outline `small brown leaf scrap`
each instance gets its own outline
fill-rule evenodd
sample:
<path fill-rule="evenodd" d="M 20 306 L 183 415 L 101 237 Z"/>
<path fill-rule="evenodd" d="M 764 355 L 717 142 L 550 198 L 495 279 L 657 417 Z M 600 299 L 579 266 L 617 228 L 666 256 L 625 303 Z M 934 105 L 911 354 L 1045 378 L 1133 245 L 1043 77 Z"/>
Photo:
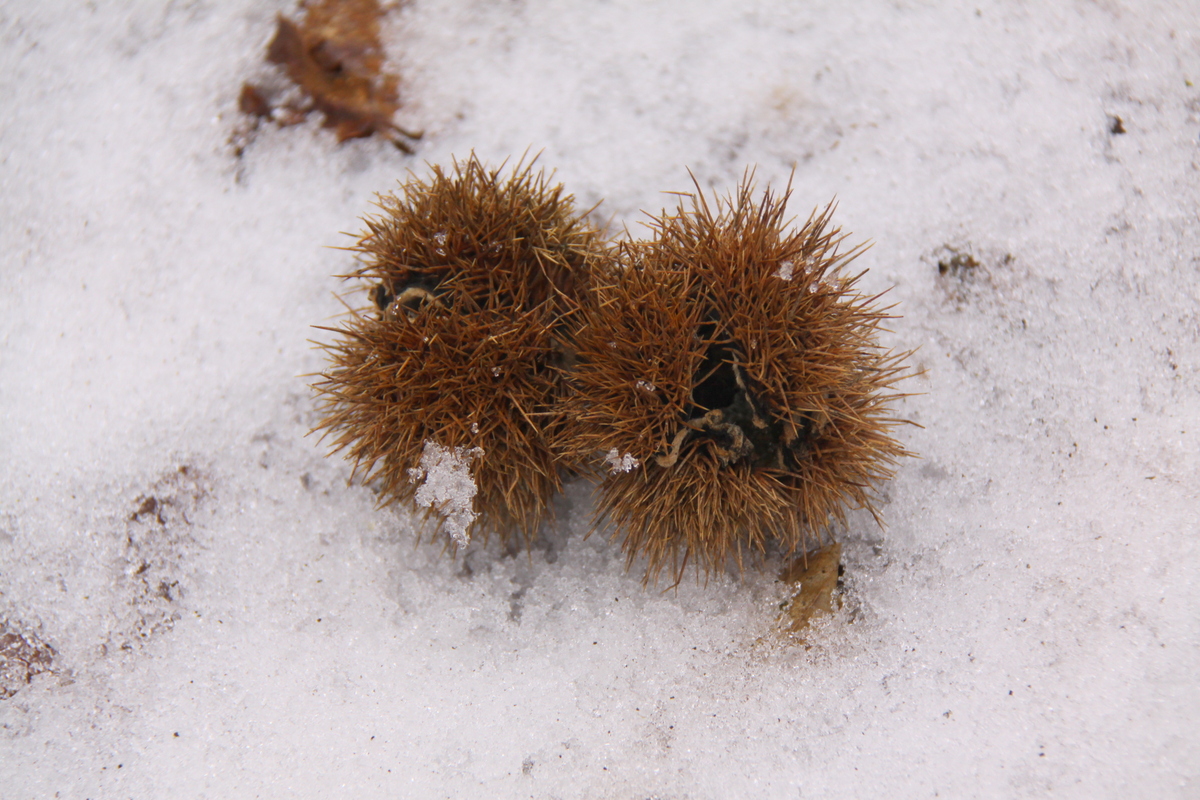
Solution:
<path fill-rule="evenodd" d="M 239 108 L 251 117 L 272 119 L 282 126 L 299 123 L 313 110 L 320 112 L 324 118 L 323 126 L 335 130 L 339 142 L 379 134 L 405 152 L 412 153 L 408 140 L 420 139 L 421 133 L 409 131 L 395 124 L 391 119 L 399 107 L 398 76 L 382 72 L 384 58 L 380 37 L 380 20 L 383 10 L 378 0 L 316 0 L 302 5 L 306 15 L 299 24 L 280 15 L 277 19 L 277 30 L 268 47 L 267 60 L 282 67 L 288 77 L 302 93 L 302 97 L 273 104 L 266 89 L 248 83 L 244 83 L 239 100 Z"/>
<path fill-rule="evenodd" d="M 53 671 L 53 664 L 56 653 L 51 646 L 40 641 L 35 635 L 20 630 L 4 619 L 0 617 L 0 699 L 6 699 L 13 696 L 24 686 L 30 683 L 33 676 L 40 673 Z"/>
<path fill-rule="evenodd" d="M 814 616 L 820 613 L 833 613 L 833 594 L 838 581 L 841 555 L 841 545 L 835 542 L 805 556 L 797 558 L 783 572 L 780 577 L 784 582 L 799 586 L 799 590 L 787 605 L 783 620 L 787 631 L 798 633 L 807 627 Z"/>

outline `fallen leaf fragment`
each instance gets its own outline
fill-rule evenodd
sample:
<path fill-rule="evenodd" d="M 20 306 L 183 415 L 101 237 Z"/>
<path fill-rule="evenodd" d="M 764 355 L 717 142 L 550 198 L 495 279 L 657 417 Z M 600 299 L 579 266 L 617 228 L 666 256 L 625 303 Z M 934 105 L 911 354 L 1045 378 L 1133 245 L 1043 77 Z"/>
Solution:
<path fill-rule="evenodd" d="M 395 124 L 392 119 L 399 106 L 398 76 L 381 71 L 384 63 L 379 21 L 383 11 L 378 0 L 318 0 L 304 5 L 305 17 L 299 24 L 281 15 L 277 19 L 276 32 L 268 46 L 267 61 L 280 66 L 302 94 L 302 98 L 289 100 L 273 108 L 265 89 L 244 83 L 238 105 L 244 113 L 259 119 L 271 119 L 282 125 L 298 124 L 311 110 L 323 114 L 323 126 L 334 130 L 339 142 L 379 134 L 404 151 L 412 153 L 408 140 L 420 139 L 421 133 L 409 131 Z"/>
<path fill-rule="evenodd" d="M 52 647 L 42 642 L 33 634 L 21 631 L 11 626 L 7 620 L 0 619 L 0 700 L 13 696 L 24 686 L 31 682 L 32 677 L 43 672 L 51 672 L 56 653 Z"/>
<path fill-rule="evenodd" d="M 243 84 L 239 99 L 239 110 L 248 115 L 264 118 L 269 118 L 271 114 L 270 104 L 258 88 L 250 84 Z"/>
<path fill-rule="evenodd" d="M 782 619 L 788 631 L 795 633 L 802 631 L 817 614 L 833 612 L 833 592 L 837 585 L 841 555 L 841 545 L 836 542 L 797 559 L 780 574 L 780 579 L 789 584 L 798 584 L 799 590 L 787 605 Z"/>

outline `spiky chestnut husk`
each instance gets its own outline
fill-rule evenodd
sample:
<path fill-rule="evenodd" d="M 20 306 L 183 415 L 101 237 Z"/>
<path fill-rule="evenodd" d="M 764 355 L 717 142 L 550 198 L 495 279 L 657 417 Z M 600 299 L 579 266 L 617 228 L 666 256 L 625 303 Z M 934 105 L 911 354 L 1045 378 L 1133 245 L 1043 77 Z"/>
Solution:
<path fill-rule="evenodd" d="M 789 553 L 803 547 L 851 508 L 864 507 L 879 519 L 871 498 L 872 485 L 891 477 L 897 460 L 909 454 L 890 432 L 903 421 L 892 417 L 893 385 L 906 375 L 905 354 L 886 351 L 876 337 L 890 310 L 854 290 L 862 273 L 849 275 L 843 269 L 863 248 L 838 251 L 845 237 L 830 225 L 832 205 L 793 231 L 784 214 L 791 186 L 778 197 L 768 190 L 755 202 L 749 175 L 733 197 L 710 206 L 699 189 L 673 213 L 651 218 L 649 241 L 621 243 L 619 266 L 594 280 L 579 337 L 564 449 L 576 457 L 606 453 L 609 470 L 600 487 L 596 523 L 613 522 L 630 563 L 645 555 L 649 582 L 668 566 L 678 582 L 689 559 L 706 573 L 748 553 L 762 553 L 771 539 Z"/>
<path fill-rule="evenodd" d="M 379 215 L 365 219 L 367 228 L 355 247 L 364 265 L 346 277 L 366 281 L 372 305 L 352 312 L 325 349 L 332 363 L 315 387 L 323 396 L 324 419 L 318 426 L 369 481 L 376 481 L 384 502 L 411 503 L 418 488 L 410 471 L 417 468 L 427 441 L 444 448 L 482 448 L 472 471 L 477 488 L 471 532 L 498 532 L 504 539 L 533 537 L 561 483 L 562 462 L 548 446 L 562 424 L 563 360 L 569 358 L 568 344 L 578 323 L 578 295 L 587 286 L 592 265 L 607 253 L 600 234 L 574 209 L 573 198 L 530 165 L 517 165 L 508 177 L 484 167 L 474 155 L 447 172 L 434 165 L 429 180 L 411 179 L 397 193 L 378 197 Z M 440 528 L 444 520 L 437 514 L 426 514 Z"/>

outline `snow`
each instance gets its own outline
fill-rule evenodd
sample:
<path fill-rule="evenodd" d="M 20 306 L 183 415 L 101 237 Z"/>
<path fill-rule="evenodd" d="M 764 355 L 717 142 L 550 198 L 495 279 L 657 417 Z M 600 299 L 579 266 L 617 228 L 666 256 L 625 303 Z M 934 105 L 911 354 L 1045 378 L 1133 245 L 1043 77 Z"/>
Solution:
<path fill-rule="evenodd" d="M 621 454 L 617 448 L 613 448 L 605 454 L 605 461 L 608 465 L 611 473 L 625 473 L 631 471 L 639 466 L 639 461 L 630 453 Z"/>
<path fill-rule="evenodd" d="M 469 529 L 479 515 L 473 509 L 477 486 L 471 473 L 472 463 L 485 455 L 482 448 L 445 448 L 433 441 L 425 440 L 419 466 L 408 471 L 411 481 L 419 485 L 414 496 L 416 508 L 430 508 L 443 519 L 442 527 L 458 547 L 466 547 L 470 541 Z"/>
<path fill-rule="evenodd" d="M 337 144 L 318 124 L 263 129 L 238 159 L 229 145 L 241 82 L 260 74 L 278 3 L 2 3 L 0 18 L 0 512 L 0 622 L 30 645 L 53 648 L 53 664 L 0 702 L 0 786 L 4 797 L 531 797 L 535 798 L 1194 797 L 1200 789 L 1200 551 L 1200 27 L 1193 3 L 831 2 L 423 2 L 393 13 L 384 29 L 403 85 L 399 124 L 426 132 L 413 158 L 378 140 Z M 464 549 L 417 537 L 419 515 L 387 507 L 309 432 L 317 420 L 310 375 L 323 367 L 314 326 L 337 323 L 353 238 L 376 193 L 472 150 L 493 165 L 532 152 L 600 222 L 643 236 L 642 214 L 676 206 L 670 191 L 730 192 L 749 167 L 761 186 L 791 183 L 798 222 L 836 196 L 835 222 L 871 248 L 856 260 L 863 290 L 896 304 L 887 345 L 918 350 L 900 414 L 921 424 L 901 432 L 913 458 L 881 492 L 885 529 L 854 513 L 843 530 L 846 605 L 799 646 L 777 636 L 780 558 L 669 589 L 646 587 L 605 532 L 589 537 L 592 486 L 576 480 L 556 503 L 557 520 L 526 553 L 477 539 Z"/>

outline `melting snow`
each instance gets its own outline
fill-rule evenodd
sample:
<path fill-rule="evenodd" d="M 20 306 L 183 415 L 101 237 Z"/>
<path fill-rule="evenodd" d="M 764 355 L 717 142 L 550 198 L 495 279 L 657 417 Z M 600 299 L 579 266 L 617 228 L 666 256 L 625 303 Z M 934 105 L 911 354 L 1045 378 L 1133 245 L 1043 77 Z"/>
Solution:
<path fill-rule="evenodd" d="M 474 460 L 483 456 L 482 448 L 446 448 L 426 439 L 419 467 L 409 470 L 410 481 L 421 483 L 415 494 L 416 506 L 433 508 L 444 520 L 444 528 L 458 546 L 465 547 L 470 541 L 469 528 L 478 516 L 473 508 L 473 501 L 477 491 L 477 486 L 471 474 L 471 465 Z"/>
<path fill-rule="evenodd" d="M 630 452 L 623 455 L 614 447 L 606 454 L 605 459 L 612 473 L 623 473 L 631 471 L 639 466 L 639 462 Z"/>

